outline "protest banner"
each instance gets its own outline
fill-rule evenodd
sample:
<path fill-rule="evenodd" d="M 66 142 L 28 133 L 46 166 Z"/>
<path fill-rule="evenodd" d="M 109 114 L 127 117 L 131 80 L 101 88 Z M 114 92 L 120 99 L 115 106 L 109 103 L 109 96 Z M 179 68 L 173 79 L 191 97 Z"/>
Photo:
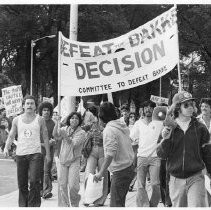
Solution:
<path fill-rule="evenodd" d="M 115 39 L 107 41 L 96 43 L 88 43 L 81 45 L 81 43 L 67 39 L 59 32 L 59 60 L 58 64 L 59 68 L 59 82 L 61 95 L 66 96 L 80 96 L 100 94 L 113 92 L 131 88 L 148 83 L 163 76 L 174 68 L 179 59 L 176 19 L 175 9 L 173 8 L 159 16 L 153 20 L 127 34 Z M 105 53 L 102 49 L 103 46 L 110 46 Z M 112 46 L 115 46 L 116 51 L 112 51 Z"/>
<path fill-rule="evenodd" d="M 53 97 L 49 98 L 47 97 L 43 97 L 43 102 L 48 102 L 52 104 L 53 106 L 54 102 L 54 98 Z"/>
<path fill-rule="evenodd" d="M 23 98 L 21 85 L 17 85 L 19 86 L 12 86 L 5 88 L 2 89 L 2 97 L 4 101 L 4 105 L 6 110 L 6 115 L 7 117 L 12 116 L 14 116 L 22 112 L 22 102 Z"/>
<path fill-rule="evenodd" d="M 0 109 L 3 109 L 4 108 L 4 104 L 3 99 L 4 98 L 0 97 Z"/>
<path fill-rule="evenodd" d="M 167 98 L 157 96 L 151 95 L 150 100 L 155 103 L 160 104 L 162 104 L 163 103 L 168 105 L 169 99 Z"/>

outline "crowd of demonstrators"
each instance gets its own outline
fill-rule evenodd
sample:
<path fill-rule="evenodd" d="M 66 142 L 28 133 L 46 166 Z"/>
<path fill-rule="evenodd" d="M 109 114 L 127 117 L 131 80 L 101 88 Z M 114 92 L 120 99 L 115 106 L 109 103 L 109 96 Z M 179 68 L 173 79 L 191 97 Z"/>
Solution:
<path fill-rule="evenodd" d="M 81 152 L 85 138 L 85 131 L 81 129 L 82 118 L 80 113 L 76 112 L 73 112 L 67 117 L 66 126 L 60 129 L 59 122 L 59 118 L 56 124 L 53 131 L 53 136 L 59 140 L 62 140 L 62 143 L 59 157 L 60 163 L 60 171 L 58 181 L 58 206 L 63 207 L 69 207 L 71 202 L 71 207 L 78 207 L 81 197 L 79 193 L 80 187 L 80 166 Z"/>
<path fill-rule="evenodd" d="M 211 169 L 211 124 L 211 99 L 207 98 L 202 99 L 200 103 L 201 114 L 197 116 L 197 110 L 195 102 L 191 95 L 186 92 L 179 92 L 173 98 L 173 103 L 170 109 L 172 113 L 170 128 L 168 123 L 159 122 L 159 126 L 152 120 L 156 104 L 150 101 L 142 102 L 139 112 L 139 120 L 135 113 L 130 111 L 128 104 L 123 104 L 119 109 L 109 102 L 102 103 L 99 107 L 92 102 L 87 103 L 86 110 L 83 116 L 75 111 L 66 116 L 66 122 L 61 122 L 61 117 L 53 109 L 53 105 L 48 102 L 42 102 L 36 115 L 36 101 L 33 96 L 26 95 L 23 101 L 23 113 L 12 120 L 6 117 L 5 110 L 0 110 L 0 142 L 5 155 L 8 156 L 14 139 L 18 138 L 16 151 L 17 161 L 17 171 L 19 194 L 19 206 L 37 207 L 41 205 L 41 198 L 46 199 L 52 197 L 52 168 L 53 158 L 55 158 L 58 184 L 58 207 L 78 207 L 81 197 L 79 193 L 80 187 L 80 172 L 85 172 L 84 181 L 84 189 L 86 189 L 86 183 L 89 172 L 94 175 L 94 181 L 98 182 L 103 176 L 103 195 L 90 206 L 103 206 L 110 191 L 110 207 L 124 207 L 127 193 L 134 190 L 134 186 L 137 180 L 136 205 L 142 207 L 157 207 L 161 199 L 164 206 L 183 207 L 187 206 L 196 207 L 206 207 L 205 198 L 211 206 L 211 198 L 205 189 L 204 173 L 210 177 Z M 82 151 L 87 139 L 91 139 L 91 149 L 88 157 L 82 157 Z M 149 198 L 146 188 L 147 183 L 151 188 L 151 195 Z"/>
<path fill-rule="evenodd" d="M 170 174 L 169 190 L 173 207 L 206 207 L 206 201 L 205 178 L 203 171 L 206 165 L 207 173 L 210 178 L 211 170 L 211 150 L 209 142 L 210 140 L 210 135 L 208 130 L 205 125 L 198 120 L 193 116 L 194 112 L 194 99 L 190 93 L 186 92 L 180 92 L 174 95 L 172 104 L 173 116 L 174 126 L 170 126 L 166 125 L 162 131 L 162 135 L 163 139 L 157 149 L 158 156 L 167 160 L 167 169 Z"/>
<path fill-rule="evenodd" d="M 92 112 L 94 117 L 95 117 L 95 121 L 91 126 L 87 134 L 87 138 L 91 141 L 92 147 L 91 153 L 89 155 L 87 162 L 85 173 L 85 189 L 86 187 L 86 183 L 89 173 L 95 174 L 96 170 L 100 171 L 99 170 L 103 167 L 102 166 L 104 159 L 103 137 L 103 130 L 104 128 L 101 121 L 99 120 L 98 115 L 98 107 L 94 106 L 93 106 L 89 108 L 90 112 Z M 106 200 L 108 191 L 108 174 L 107 170 L 105 170 L 103 176 L 104 177 L 103 182 L 103 195 L 93 203 L 95 207 L 96 206 L 103 206 Z"/>
<path fill-rule="evenodd" d="M 117 119 L 116 111 L 114 105 L 108 102 L 104 102 L 100 107 L 99 114 L 99 118 L 104 123 L 105 127 L 103 133 L 103 141 L 104 151 L 105 157 L 101 168 L 99 172 L 95 174 L 94 179 L 95 181 L 99 181 L 102 177 L 106 170 L 109 168 L 109 170 L 112 174 L 110 194 L 111 194 L 110 203 L 111 207 L 125 207 L 126 196 L 128 192 L 130 184 L 133 178 L 134 174 L 133 165 L 134 155 L 129 135 L 129 129 L 126 124 L 119 119 Z"/>
<path fill-rule="evenodd" d="M 17 134 L 18 136 L 17 147 L 16 151 L 17 171 L 18 184 L 19 192 L 19 198 L 18 202 L 20 207 L 38 207 L 41 205 L 40 188 L 40 172 L 42 155 L 41 154 L 41 144 L 40 139 L 43 138 L 45 145 L 47 162 L 50 162 L 50 157 L 49 142 L 47 130 L 44 119 L 36 114 L 36 101 L 33 96 L 27 95 L 23 100 L 23 105 L 24 113 L 14 118 L 10 132 L 5 146 L 4 151 L 5 156 L 8 156 L 11 145 Z"/>
<path fill-rule="evenodd" d="M 42 102 L 39 107 L 39 111 L 38 109 L 39 114 L 45 121 L 46 127 L 47 127 L 49 142 L 50 150 L 50 154 L 51 160 L 52 161 L 48 162 L 46 156 L 46 151 L 44 142 L 42 138 L 41 139 L 41 150 L 42 156 L 41 169 L 41 195 L 44 199 L 53 197 L 52 196 L 51 190 L 52 192 L 52 177 L 51 172 L 54 156 L 54 147 L 56 143 L 56 142 L 53 137 L 53 129 L 55 124 L 53 120 L 50 118 L 52 118 L 53 110 L 53 105 L 49 102 Z"/>

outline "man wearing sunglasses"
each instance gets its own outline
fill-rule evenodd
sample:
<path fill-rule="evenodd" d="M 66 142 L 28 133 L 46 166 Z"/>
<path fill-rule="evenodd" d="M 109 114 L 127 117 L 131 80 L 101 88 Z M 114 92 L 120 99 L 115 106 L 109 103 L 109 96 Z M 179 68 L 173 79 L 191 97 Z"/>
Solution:
<path fill-rule="evenodd" d="M 170 132 L 168 127 L 164 127 L 162 134 L 163 140 L 157 150 L 158 157 L 167 158 L 167 170 L 169 171 L 170 175 L 169 189 L 173 207 L 206 207 L 206 202 L 205 197 L 206 192 L 205 187 L 205 179 L 202 170 L 206 167 L 210 176 L 211 171 L 211 149 L 209 143 L 209 133 L 205 125 L 201 123 L 193 116 L 194 110 L 194 99 L 190 93 L 183 91 L 174 95 L 172 107 L 173 109 L 174 118 L 176 125 L 172 132 Z"/>

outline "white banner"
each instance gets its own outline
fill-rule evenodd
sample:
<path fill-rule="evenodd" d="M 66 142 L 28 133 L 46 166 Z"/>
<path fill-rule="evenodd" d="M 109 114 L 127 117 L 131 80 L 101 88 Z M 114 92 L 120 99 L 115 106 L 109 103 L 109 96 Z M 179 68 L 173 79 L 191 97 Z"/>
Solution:
<path fill-rule="evenodd" d="M 168 105 L 169 99 L 167 98 L 157 96 L 151 95 L 150 100 L 155 103 L 162 104 L 163 103 Z"/>
<path fill-rule="evenodd" d="M 100 94 L 113 92 L 131 88 L 148 83 L 163 76 L 174 68 L 178 62 L 179 56 L 177 32 L 176 13 L 175 6 L 168 11 L 142 26 L 118 38 L 101 42 L 93 43 L 83 43 L 70 40 L 66 38 L 60 33 L 59 34 L 60 45 L 59 46 L 59 66 L 61 78 L 59 82 L 61 90 L 61 95 L 66 96 L 79 96 Z"/>
<path fill-rule="evenodd" d="M 6 115 L 7 117 L 16 115 L 22 112 L 22 102 L 23 98 L 21 85 L 17 85 L 19 86 L 12 86 L 2 89 L 2 97 L 4 101 L 4 105 L 6 110 Z"/>

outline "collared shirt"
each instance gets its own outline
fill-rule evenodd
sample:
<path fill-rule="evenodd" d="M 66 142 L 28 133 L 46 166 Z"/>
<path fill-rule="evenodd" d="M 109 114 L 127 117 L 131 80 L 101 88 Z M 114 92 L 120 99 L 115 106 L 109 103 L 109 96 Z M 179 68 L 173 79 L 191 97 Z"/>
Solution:
<path fill-rule="evenodd" d="M 130 137 L 133 142 L 138 142 L 139 147 L 138 148 L 138 152 L 137 156 L 144 157 L 146 157 L 151 154 L 157 144 L 158 139 L 162 128 L 163 126 L 163 122 L 161 121 L 153 121 L 151 122 L 147 125 L 143 119 L 138 119 L 140 120 L 136 121 L 132 129 L 131 128 Z M 157 157 L 156 150 L 152 155 L 152 157 Z"/>

